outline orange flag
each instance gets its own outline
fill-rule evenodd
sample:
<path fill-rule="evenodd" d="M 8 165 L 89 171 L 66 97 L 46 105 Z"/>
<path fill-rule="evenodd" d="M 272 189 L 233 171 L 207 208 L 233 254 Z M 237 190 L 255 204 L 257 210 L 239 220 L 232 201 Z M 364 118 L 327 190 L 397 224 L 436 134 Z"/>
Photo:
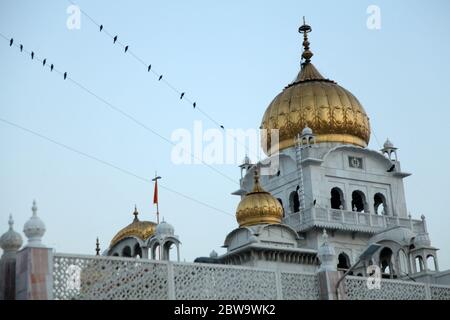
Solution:
<path fill-rule="evenodd" d="M 156 204 L 158 203 L 158 188 L 157 179 L 155 179 L 155 185 L 154 194 L 153 203 Z"/>

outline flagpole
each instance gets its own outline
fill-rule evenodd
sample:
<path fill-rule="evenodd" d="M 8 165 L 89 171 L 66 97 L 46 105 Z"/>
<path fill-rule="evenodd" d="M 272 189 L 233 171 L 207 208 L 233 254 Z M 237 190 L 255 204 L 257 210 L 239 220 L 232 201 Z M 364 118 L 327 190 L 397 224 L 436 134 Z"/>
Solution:
<path fill-rule="evenodd" d="M 157 203 L 156 204 L 157 213 L 156 211 L 157 219 L 157 223 L 159 226 L 160 221 L 159 220 L 159 205 L 158 192 L 158 188 L 157 184 L 159 179 L 161 179 L 161 176 L 159 176 L 158 177 L 157 172 L 155 172 L 155 177 L 151 180 L 155 182 L 155 186 L 153 203 Z M 158 247 L 158 255 L 160 261 L 161 259 L 161 249 L 159 245 Z"/>
<path fill-rule="evenodd" d="M 161 176 L 159 176 L 158 177 L 157 172 L 155 172 L 155 177 L 151 180 L 155 182 L 155 188 L 154 199 L 154 203 L 156 203 L 156 207 L 157 211 L 156 213 L 157 217 L 157 224 L 159 224 L 159 206 L 158 191 L 157 184 L 159 179 L 161 179 Z"/>

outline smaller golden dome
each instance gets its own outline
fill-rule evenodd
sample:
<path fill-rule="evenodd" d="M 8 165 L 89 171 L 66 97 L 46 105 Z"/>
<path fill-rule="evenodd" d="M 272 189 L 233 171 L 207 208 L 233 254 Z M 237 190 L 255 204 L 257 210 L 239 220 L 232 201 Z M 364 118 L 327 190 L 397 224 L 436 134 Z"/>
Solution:
<path fill-rule="evenodd" d="M 136 206 L 134 213 L 135 217 L 132 223 L 122 229 L 115 235 L 110 244 L 110 248 L 118 243 L 125 238 L 134 236 L 142 240 L 146 240 L 155 234 L 157 224 L 153 222 L 149 221 L 140 221 L 138 218 L 138 212 Z"/>
<path fill-rule="evenodd" d="M 263 189 L 259 183 L 259 179 L 257 170 L 255 170 L 254 186 L 252 191 L 246 194 L 237 207 L 236 216 L 237 221 L 240 227 L 249 226 L 259 224 L 280 224 L 283 216 L 283 209 L 279 201 L 268 192 Z"/>

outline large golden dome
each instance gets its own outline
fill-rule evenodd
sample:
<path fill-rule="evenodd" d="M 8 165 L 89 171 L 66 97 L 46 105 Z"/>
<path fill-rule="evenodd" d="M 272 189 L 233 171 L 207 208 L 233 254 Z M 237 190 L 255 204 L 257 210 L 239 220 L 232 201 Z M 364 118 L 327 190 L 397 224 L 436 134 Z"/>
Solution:
<path fill-rule="evenodd" d="M 146 240 L 155 234 L 155 231 L 157 224 L 153 222 L 149 221 L 141 221 L 137 218 L 138 214 L 136 207 L 134 213 L 135 217 L 133 222 L 118 232 L 111 241 L 110 248 L 124 239 L 130 237 L 136 237 L 142 240 Z"/>
<path fill-rule="evenodd" d="M 283 216 L 283 208 L 277 199 L 263 189 L 259 183 L 259 180 L 257 170 L 255 170 L 255 180 L 253 190 L 245 195 L 239 204 L 236 211 L 236 218 L 239 225 L 241 227 L 249 226 L 259 224 L 280 224 Z"/>
<path fill-rule="evenodd" d="M 284 88 L 282 92 L 275 97 L 266 110 L 261 123 L 261 129 L 267 129 L 267 137 L 262 136 L 262 146 L 267 155 L 273 154 L 278 146 L 271 146 L 270 129 L 279 129 L 279 150 L 294 146 L 296 136 L 307 126 L 313 130 L 317 143 L 324 142 L 335 142 L 355 145 L 364 147 L 368 145 L 370 137 L 370 128 L 369 119 L 363 107 L 353 94 L 333 81 L 323 77 L 310 61 L 313 54 L 309 49 L 309 44 L 306 33 L 312 30 L 308 25 L 302 25 L 299 31 L 304 33 L 304 43 L 305 49 L 302 56 L 305 60 L 297 77 L 293 82 Z"/>

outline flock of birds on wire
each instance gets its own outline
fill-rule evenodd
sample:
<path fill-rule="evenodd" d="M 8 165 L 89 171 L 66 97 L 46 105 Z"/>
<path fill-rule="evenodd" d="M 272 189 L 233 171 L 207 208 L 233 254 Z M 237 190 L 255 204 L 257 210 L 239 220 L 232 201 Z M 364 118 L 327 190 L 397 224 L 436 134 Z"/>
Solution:
<path fill-rule="evenodd" d="M 117 44 L 116 43 L 118 39 L 118 35 L 113 36 L 113 44 Z M 42 61 L 42 65 L 45 67 L 47 63 L 47 59 L 45 57 Z M 9 43 L 10 47 L 14 45 L 14 40 L 15 39 L 11 38 Z M 65 72 L 64 71 L 63 76 L 64 80 L 66 80 L 69 73 Z M 147 68 L 147 72 L 149 72 L 152 70 L 152 66 L 150 63 Z M 21 43 L 19 46 L 20 52 L 23 52 L 24 48 L 24 47 Z M 124 48 L 124 52 L 127 53 L 129 46 L 125 44 Z M 30 52 L 31 57 L 32 61 L 35 57 L 34 51 Z M 185 92 L 181 92 L 180 95 L 180 100 L 184 98 L 185 94 Z M 158 77 L 158 81 L 160 81 L 163 79 L 163 75 L 161 73 Z M 54 64 L 50 64 L 50 71 L 52 72 L 54 69 Z M 193 101 L 192 106 L 194 109 L 197 107 L 197 103 Z M 99 31 L 102 32 L 103 28 L 103 24 L 99 26 Z M 225 129 L 223 125 L 219 125 L 221 129 Z"/>

